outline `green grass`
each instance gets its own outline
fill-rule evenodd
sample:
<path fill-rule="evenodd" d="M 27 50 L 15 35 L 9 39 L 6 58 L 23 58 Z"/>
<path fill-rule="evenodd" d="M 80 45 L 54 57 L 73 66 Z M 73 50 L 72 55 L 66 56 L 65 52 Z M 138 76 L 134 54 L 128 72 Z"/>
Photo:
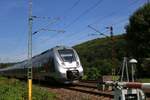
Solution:
<path fill-rule="evenodd" d="M 27 84 L 16 79 L 9 79 L 2 77 L 0 77 L 0 100 L 28 100 Z M 33 85 L 33 92 L 32 99 L 35 100 L 55 100 L 56 98 L 56 94 L 52 93 L 50 93 L 50 92 L 43 88 L 41 88 L 37 86 Z"/>
<path fill-rule="evenodd" d="M 150 78 L 141 78 L 143 79 L 138 79 L 139 82 L 146 83 L 150 83 Z"/>

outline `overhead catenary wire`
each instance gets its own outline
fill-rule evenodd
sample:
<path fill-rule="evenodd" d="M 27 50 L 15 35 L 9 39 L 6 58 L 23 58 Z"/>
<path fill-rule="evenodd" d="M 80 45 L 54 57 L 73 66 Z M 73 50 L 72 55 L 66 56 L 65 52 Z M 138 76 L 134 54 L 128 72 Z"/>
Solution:
<path fill-rule="evenodd" d="M 111 26 L 115 27 L 119 27 L 117 26 L 122 27 L 119 25 L 123 24 L 127 24 L 128 23 L 124 23 L 128 20 L 128 17 L 124 17 L 126 18 L 120 18 L 122 19 L 118 20 L 111 24 Z M 104 29 L 102 30 L 105 30 L 105 26 Z"/>
<path fill-rule="evenodd" d="M 68 14 L 79 4 L 81 0 L 77 0 L 70 8 L 65 11 L 65 16 L 64 17 L 68 16 L 66 15 Z"/>
<path fill-rule="evenodd" d="M 38 47 L 44 46 L 43 43 L 45 44 L 46 42 L 53 43 L 51 42 L 55 43 L 59 43 L 59 41 L 63 41 L 64 40 L 63 36 L 59 36 L 59 34 L 55 34 L 57 35 L 53 36 L 53 38 L 49 39 L 51 38 L 48 38 L 45 40 L 40 41 L 41 44 L 42 42 L 42 45 L 38 45 Z M 68 34 L 71 35 L 71 37 L 67 36 L 67 37 L 71 38 L 72 37 L 72 34 Z M 83 32 L 83 31 L 82 29 L 79 33 Z M 68 43 L 70 40 L 67 39 Z M 58 40 L 58 35 L 60 38 Z M 84 30 L 86 28 L 85 26 Z M 78 35 L 77 33 L 76 35 Z M 57 41 L 56 39 L 57 37 Z M 55 40 L 56 40 L 56 41 L 55 42 Z"/>
<path fill-rule="evenodd" d="M 81 30 L 79 32 L 75 32 L 79 34 L 71 33 L 66 36 L 67 37 L 71 38 L 69 39 L 71 40 L 66 39 L 68 40 L 65 39 L 65 41 L 66 41 L 70 43 L 72 43 L 76 41 L 77 40 L 79 40 L 85 37 L 85 35 L 83 36 L 79 35 L 85 31 L 86 28 L 87 30 L 87 26 L 85 27 Z M 59 34 L 56 34 L 55 37 L 54 35 L 52 40 L 48 39 L 41 41 L 42 45 L 44 45 L 42 44 L 48 41 L 52 41 L 56 39 Z M 112 24 L 114 27 L 115 24 L 120 25 L 118 24 L 125 20 L 125 18 L 122 19 L 118 21 L 114 24 Z M 61 38 L 55 42 L 59 43 L 57 42 L 61 41 L 64 41 L 64 39 L 63 37 Z M 102 33 L 106 33 L 106 35 L 108 30 L 104 29 L 103 31 L 102 29 Z M 89 35 L 93 36 L 98 36 L 97 39 L 98 37 L 99 39 L 99 34 L 97 34 L 97 35 L 93 33 L 93 35 L 91 34 Z M 79 38 L 77 37 L 76 40 L 73 40 L 75 36 L 80 36 Z M 86 34 L 88 35 L 90 34 Z M 70 36 L 71 36 L 72 37 L 70 37 Z M 95 39 L 96 39 L 96 38 L 95 38 Z"/>
<path fill-rule="evenodd" d="M 117 20 L 115 23 L 111 24 L 113 26 L 122 24 L 122 22 L 123 22 L 127 19 L 128 19 L 128 17 L 126 18 L 122 18 L 121 20 Z M 96 36 L 97 35 L 97 36 L 102 34 L 100 33 L 104 34 L 107 34 L 108 29 L 107 31 L 106 28 L 102 30 L 103 31 L 99 33 L 101 34 L 95 34 L 96 33 L 88 34 L 89 35 L 95 35 Z M 89 27 L 91 25 L 86 25 Z M 98 31 L 97 29 L 96 31 Z M 107 38 L 107 35 L 106 36 Z M 72 37 L 73 37 L 73 36 L 72 35 Z"/>
<path fill-rule="evenodd" d="M 72 6 L 64 11 L 64 16 L 62 16 L 60 21 L 58 22 L 62 22 L 65 18 L 67 18 L 70 13 L 71 11 L 72 13 L 72 10 L 76 7 L 77 7 L 81 0 L 76 0 L 78 1 L 74 2 Z M 65 24 L 64 23 L 64 25 L 65 25 Z"/>
<path fill-rule="evenodd" d="M 74 38 L 75 36 L 80 36 L 81 33 L 83 33 L 87 29 L 87 25 L 83 29 L 78 32 L 75 33 L 70 33 L 66 37 L 69 37 L 70 38 L 70 40 L 67 40 L 70 43 L 72 42 L 72 39 L 71 38 Z M 114 27 L 116 24 L 118 25 L 127 19 L 127 18 L 124 18 L 118 21 L 116 21 L 116 23 L 112 24 Z M 55 38 L 57 38 L 57 37 L 59 34 L 56 34 L 55 36 L 53 36 L 53 39 L 51 40 L 49 39 L 44 40 L 41 43 L 44 43 L 49 41 L 52 41 L 55 40 Z M 66 41 L 66 39 L 64 39 L 64 37 L 61 37 L 59 40 L 56 41 L 56 42 L 63 41 L 65 40 Z M 106 35 L 108 30 L 104 29 L 102 30 L 102 33 L 106 33 Z M 96 36 L 96 34 L 93 33 L 94 36 Z M 99 39 L 99 34 L 97 34 L 97 35 Z M 77 37 L 76 40 L 80 40 Z M 77 35 L 76 33 L 78 33 Z M 90 34 L 92 36 L 92 34 Z M 74 42 L 75 40 L 73 40 Z M 89 34 L 86 34 L 89 35 Z M 84 37 L 84 36 L 83 36 Z M 80 37 L 79 37 L 80 38 Z M 71 40 L 71 41 L 70 40 Z M 43 44 L 42 45 L 43 45 Z"/>
<path fill-rule="evenodd" d="M 47 20 L 51 19 L 51 17 L 43 16 L 32 16 L 32 18 L 36 19 L 34 18 L 39 19 L 49 19 Z"/>
<path fill-rule="evenodd" d="M 127 16 L 126 18 L 122 18 L 122 19 L 112 24 L 111 25 L 115 26 L 121 24 L 123 23 L 121 22 L 125 22 L 128 18 Z M 118 13 L 119 12 L 115 13 L 117 12 L 113 12 L 103 17 L 104 19 L 101 20 L 103 20 L 106 18 L 112 17 L 109 15 L 113 15 Z M 131 6 L 139 1 L 137 1 L 137 0 L 133 2 L 129 5 Z M 98 20 L 94 21 L 97 22 L 98 22 Z M 92 25 L 91 23 L 90 25 Z"/>
<path fill-rule="evenodd" d="M 99 22 L 104 20 L 105 19 L 110 18 L 115 15 L 119 13 L 121 12 L 119 11 L 125 11 L 135 4 L 139 2 L 141 0 L 136 0 L 131 3 L 130 4 L 128 7 L 129 8 L 121 8 L 123 9 L 120 8 L 115 11 L 114 11 L 109 14 L 107 14 L 99 18 L 99 17 L 93 22 L 89 25 L 92 25 L 100 23 Z"/>
<path fill-rule="evenodd" d="M 81 18 L 83 14 L 84 15 L 87 14 L 89 12 L 93 9 L 97 7 L 103 0 L 99 0 L 99 1 L 94 4 L 94 5 L 87 9 L 82 13 L 75 19 L 69 24 L 65 27 L 63 28 L 68 28 L 69 27 Z"/>
<path fill-rule="evenodd" d="M 58 20 L 62 21 L 60 19 L 62 18 L 59 17 L 54 19 L 53 19 L 54 20 L 50 22 L 52 23 L 47 23 L 49 24 L 45 25 L 45 27 L 39 29 L 33 33 L 33 35 L 39 32 L 40 31 L 46 31 L 44 30 L 49 31 L 55 31 L 59 33 L 62 32 L 63 33 L 66 31 L 62 30 L 58 30 L 50 29 L 46 29 L 47 26 L 48 28 L 48 26 L 53 24 L 57 22 Z M 73 9 L 78 5 L 81 0 L 77 0 L 70 8 L 65 11 L 65 16 L 62 17 L 65 18 L 70 11 L 71 13 L 72 9 Z M 36 16 L 32 16 L 33 18 L 42 19 L 52 19 L 51 17 L 42 17 Z M 66 13 L 67 13 L 67 14 L 66 15 Z"/>
<path fill-rule="evenodd" d="M 51 20 L 47 25 L 46 23 L 44 27 L 39 29 L 34 32 L 33 31 L 33 35 L 38 32 L 44 29 L 48 29 L 46 28 L 53 24 L 57 22 L 59 20 L 60 20 L 59 16 L 58 18 L 55 18 Z M 34 18 L 34 17 L 33 16 L 33 18 Z M 35 18 L 36 18 L 36 17 L 35 16 Z M 50 29 L 49 28 L 49 30 L 50 30 Z"/>
<path fill-rule="evenodd" d="M 84 41 L 83 38 L 87 37 L 84 35 L 81 36 L 80 34 L 84 32 L 86 28 L 87 30 L 87 27 L 86 27 L 85 27 L 77 33 L 79 33 L 79 34 L 75 34 L 73 33 L 68 35 L 72 35 L 70 36 L 72 37 L 66 36 L 70 38 L 69 42 L 67 38 L 67 41 L 66 39 L 64 40 L 68 42 L 68 44 L 71 44 L 76 42 L 77 41 L 81 40 Z M 63 41 L 64 39 L 63 37 L 57 41 L 53 42 L 56 43 L 57 43 L 58 45 L 59 41 Z M 41 42 L 43 47 L 43 42 L 51 41 L 56 40 L 54 39 L 51 40 L 49 39 L 46 40 Z M 102 33 L 106 33 L 106 35 L 108 30 L 104 29 L 106 30 L 102 30 Z M 125 18 L 124 19 L 117 21 L 116 24 L 118 23 L 118 24 L 124 20 Z M 97 35 L 98 36 L 92 39 L 95 39 L 99 38 L 100 35 L 98 33 Z M 77 35 L 80 36 L 74 39 L 74 37 Z M 57 38 L 58 34 L 54 35 L 56 36 L 52 36 L 55 37 Z M 96 35 L 95 33 L 94 36 L 96 36 Z M 88 33 L 87 35 L 89 35 Z M 89 38 L 88 40 L 90 40 Z M 51 43 L 52 43 L 52 42 L 49 42 Z M 77 42 L 76 44 L 78 44 Z M 74 35 L 73 36 L 73 34 L 74 34 Z M 92 35 L 91 34 L 91 36 L 92 36 Z M 72 40 L 72 38 L 73 38 L 73 39 Z M 81 42 L 82 41 L 80 41 L 80 42 Z"/>
<path fill-rule="evenodd" d="M 67 34 L 72 36 L 70 37 L 73 37 L 77 34 L 69 34 Z M 114 13 L 109 14 L 111 15 L 112 14 L 113 16 Z M 58 34 L 56 37 L 57 39 Z M 67 35 L 66 37 L 68 37 Z M 62 36 L 62 38 L 63 38 L 63 37 Z M 62 42 L 62 39 L 61 40 Z M 59 40 L 58 39 L 58 41 L 59 41 Z"/>
<path fill-rule="evenodd" d="M 70 39 L 69 42 L 68 40 L 69 44 L 77 42 L 76 41 L 76 40 L 81 41 L 76 44 L 78 44 L 82 42 L 83 42 L 95 39 L 100 38 L 102 38 L 100 36 L 102 35 L 97 34 L 94 32 L 95 33 L 87 34 L 83 34 L 82 36 L 80 35 L 81 36 L 76 38 L 73 40 L 74 39 Z M 87 37 L 87 35 L 90 36 L 95 36 L 97 37 L 89 38 Z M 104 33 L 105 33 L 109 30 L 105 30 L 103 31 L 101 32 Z M 83 40 L 86 38 L 88 38 L 87 40 Z M 101 36 L 104 37 L 106 36 Z M 91 35 L 92 34 L 94 35 Z"/>
<path fill-rule="evenodd" d="M 109 14 L 105 15 L 102 17 L 101 16 L 101 20 L 103 20 L 107 18 L 111 17 L 116 14 L 117 14 L 120 9 L 118 9 L 117 12 L 114 11 Z M 138 2 L 140 1 L 136 0 L 132 2 L 129 6 L 133 6 L 132 5 L 137 3 Z M 97 19 L 95 22 L 99 22 Z M 124 18 L 123 20 L 125 21 Z M 91 25 L 93 24 L 88 24 Z M 118 23 L 118 22 L 117 21 L 117 23 Z"/>
<path fill-rule="evenodd" d="M 81 36 L 82 35 L 78 35 L 82 33 L 86 30 L 84 29 L 87 29 L 87 27 L 84 27 L 83 29 L 76 33 L 79 33 L 77 34 L 72 35 L 74 34 L 72 33 L 68 34 L 67 37 L 71 38 L 69 39 L 71 40 L 66 39 L 68 40 L 65 39 L 65 41 L 68 41 L 68 43 L 72 43 L 76 41 L 77 40 L 81 40 L 86 37 L 84 36 L 86 35 Z M 59 34 L 56 34 L 53 38 L 52 40 L 49 39 L 49 38 L 45 40 L 42 40 L 41 42 L 43 47 L 43 43 L 44 43 L 48 41 L 51 41 L 55 40 L 55 37 L 56 39 Z M 113 23 L 113 27 L 115 24 L 119 25 L 119 23 L 120 23 L 126 19 L 127 18 L 124 18 L 118 21 L 114 24 Z M 63 41 L 64 39 L 63 37 L 58 40 L 54 42 L 58 43 L 59 41 Z M 99 33 L 98 35 L 97 33 L 97 35 L 93 33 L 93 35 L 91 34 L 90 33 L 91 36 L 95 35 L 93 36 L 98 36 L 97 38 L 99 38 Z M 75 39 L 70 39 L 72 38 L 76 37 L 74 36 L 76 35 L 81 37 L 79 37 L 74 40 Z M 102 30 L 102 33 L 105 33 L 109 30 L 105 31 L 107 30 Z M 89 35 L 89 34 L 86 34 L 88 35 Z M 96 39 L 95 37 L 94 39 Z M 70 37 L 70 36 L 71 36 L 72 37 Z M 38 47 L 39 47 L 39 46 L 38 45 Z"/>
<path fill-rule="evenodd" d="M 72 33 L 72 34 L 69 34 L 69 36 L 66 36 L 69 37 L 70 39 L 68 39 L 67 40 L 65 39 L 65 41 L 67 41 L 68 43 L 72 43 L 75 42 L 77 39 L 78 41 L 88 36 L 87 35 L 89 36 L 89 35 L 91 35 L 91 34 L 87 34 L 85 35 L 84 33 L 86 33 L 86 32 L 83 32 L 89 28 L 86 26 L 83 29 L 79 31 L 78 34 Z M 105 34 L 108 30 L 102 30 L 102 33 L 104 33 Z M 93 34 L 93 36 L 99 36 L 99 34 L 92 33 Z M 72 34 L 74 34 L 73 36 Z M 105 37 L 105 35 L 103 35 Z M 75 39 L 74 37 L 76 37 Z M 96 37 L 94 39 L 96 39 Z M 99 37 L 97 37 L 98 39 Z M 62 41 L 62 39 L 60 41 Z M 70 37 L 69 36 L 70 36 Z M 77 37 L 78 36 L 78 37 Z M 59 41 L 59 40 L 58 40 Z"/>
<path fill-rule="evenodd" d="M 111 13 L 110 15 L 109 13 L 109 16 L 114 14 L 115 13 Z M 84 13 L 83 11 L 82 15 Z M 87 9 L 86 11 L 88 11 Z M 106 17 L 105 15 L 104 17 Z M 72 36 L 74 36 L 73 34 Z M 78 2 L 78 1 L 77 0 L 77 2 Z M 99 0 L 99 2 L 100 2 L 100 1 Z M 134 3 L 135 3 L 135 2 L 134 1 Z M 89 10 L 90 10 L 90 9 L 89 8 Z M 78 16 L 78 18 L 79 18 L 79 17 Z M 67 35 L 67 37 L 68 37 L 68 36 Z M 58 41 L 59 41 L 59 40 L 58 39 Z"/>
<path fill-rule="evenodd" d="M 69 40 L 64 40 L 67 41 L 70 43 L 69 41 L 71 40 L 72 41 L 74 39 L 79 40 L 77 38 L 79 37 L 75 38 L 74 37 L 79 35 L 79 36 L 83 35 L 81 34 L 84 33 L 85 29 L 86 31 L 87 29 L 88 28 L 84 27 L 84 30 L 79 30 L 81 31 L 77 32 L 79 34 L 72 33 L 68 35 L 70 36 L 66 36 L 70 38 Z M 62 42 L 64 39 L 61 39 Z M 73 34 L 75 35 L 72 35 Z"/>
<path fill-rule="evenodd" d="M 82 17 L 88 13 L 99 5 L 103 0 L 98 0 L 98 2 L 97 2 L 93 5 L 87 9 L 78 16 L 71 22 L 66 26 L 64 27 L 66 28 L 70 27 L 72 25 L 76 22 Z"/>

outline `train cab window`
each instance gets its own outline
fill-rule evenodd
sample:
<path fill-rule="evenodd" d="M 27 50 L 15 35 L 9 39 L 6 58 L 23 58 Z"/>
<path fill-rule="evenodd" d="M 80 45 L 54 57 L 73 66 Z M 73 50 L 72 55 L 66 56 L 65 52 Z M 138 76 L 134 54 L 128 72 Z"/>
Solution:
<path fill-rule="evenodd" d="M 68 62 L 76 61 L 75 60 L 75 56 L 74 51 L 70 49 L 71 50 L 67 49 L 63 49 L 65 50 L 58 50 L 59 54 L 63 61 Z"/>

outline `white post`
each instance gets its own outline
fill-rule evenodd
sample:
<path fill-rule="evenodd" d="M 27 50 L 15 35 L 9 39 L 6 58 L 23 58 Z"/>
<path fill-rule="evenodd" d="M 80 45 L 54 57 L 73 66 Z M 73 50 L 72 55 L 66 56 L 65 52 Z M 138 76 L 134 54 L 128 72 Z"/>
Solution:
<path fill-rule="evenodd" d="M 132 59 L 128 62 L 131 63 L 131 68 L 132 72 L 131 70 L 132 74 L 131 72 L 132 76 L 132 82 L 134 82 L 135 78 L 134 80 L 135 72 L 134 66 L 137 62 L 137 60 L 136 59 Z"/>

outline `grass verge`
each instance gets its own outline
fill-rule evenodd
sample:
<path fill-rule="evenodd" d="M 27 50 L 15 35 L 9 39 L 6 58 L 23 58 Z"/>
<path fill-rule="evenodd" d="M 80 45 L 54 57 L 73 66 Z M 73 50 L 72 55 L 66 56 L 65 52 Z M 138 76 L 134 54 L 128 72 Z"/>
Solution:
<path fill-rule="evenodd" d="M 1 77 L 0 75 L 0 100 L 28 100 L 28 95 L 27 84 L 24 82 L 20 82 L 19 80 L 15 79 L 8 79 L 4 77 Z M 56 98 L 56 94 L 52 93 L 51 93 L 45 89 L 43 88 L 41 88 L 37 86 L 33 85 L 33 91 L 32 100 L 55 100 Z"/>

